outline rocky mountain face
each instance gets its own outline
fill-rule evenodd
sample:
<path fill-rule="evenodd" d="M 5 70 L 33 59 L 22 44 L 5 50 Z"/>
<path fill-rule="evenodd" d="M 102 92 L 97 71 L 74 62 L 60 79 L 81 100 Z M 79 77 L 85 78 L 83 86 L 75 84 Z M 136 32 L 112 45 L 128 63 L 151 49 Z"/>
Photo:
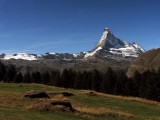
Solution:
<path fill-rule="evenodd" d="M 84 58 L 85 53 L 82 52 L 78 54 L 63 53 L 52 53 L 48 52 L 44 54 L 40 57 L 43 59 L 54 59 L 58 60 L 56 59 L 61 60 L 79 60 Z"/>
<path fill-rule="evenodd" d="M 139 45 L 136 43 L 129 43 L 125 41 L 121 40 L 113 35 L 113 33 L 107 28 L 105 28 L 101 38 L 97 43 L 92 51 L 86 54 L 84 58 L 90 58 L 94 56 L 107 57 L 112 56 L 129 57 L 137 57 L 141 54 L 145 52 L 143 48 Z"/>
<path fill-rule="evenodd" d="M 148 51 L 141 55 L 137 58 L 135 60 L 131 65 L 128 70 L 127 74 L 130 78 L 134 73 L 136 71 L 138 71 L 142 73 L 147 70 L 154 70 L 152 69 L 157 70 L 160 68 L 160 47 L 159 49 L 155 49 Z"/>

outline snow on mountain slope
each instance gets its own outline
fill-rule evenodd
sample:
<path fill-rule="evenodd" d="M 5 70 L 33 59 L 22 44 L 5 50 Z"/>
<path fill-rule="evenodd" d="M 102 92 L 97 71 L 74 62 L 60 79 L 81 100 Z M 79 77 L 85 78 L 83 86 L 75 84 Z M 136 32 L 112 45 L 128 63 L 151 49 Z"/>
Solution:
<path fill-rule="evenodd" d="M 2 59 L 6 60 L 13 59 L 17 59 L 30 60 L 28 61 L 34 60 L 38 60 L 37 56 L 32 54 L 22 53 L 17 53 L 19 54 L 9 55 L 10 54 L 3 56 L 5 57 Z"/>
<path fill-rule="evenodd" d="M 97 49 L 92 52 L 89 52 L 85 54 L 84 58 L 88 58 L 87 57 L 95 55 L 97 52 L 98 51 L 102 49 L 102 47 L 98 47 Z"/>
<path fill-rule="evenodd" d="M 141 46 L 136 43 L 129 43 L 125 41 L 119 39 L 113 35 L 111 31 L 107 28 L 105 28 L 101 38 L 100 39 L 92 51 L 86 54 L 84 58 L 86 59 L 91 56 L 98 55 L 103 55 L 103 57 L 107 57 L 109 55 L 115 55 L 125 57 L 137 57 L 141 54 L 145 52 L 145 51 Z M 102 49 L 99 49 L 100 48 Z"/>

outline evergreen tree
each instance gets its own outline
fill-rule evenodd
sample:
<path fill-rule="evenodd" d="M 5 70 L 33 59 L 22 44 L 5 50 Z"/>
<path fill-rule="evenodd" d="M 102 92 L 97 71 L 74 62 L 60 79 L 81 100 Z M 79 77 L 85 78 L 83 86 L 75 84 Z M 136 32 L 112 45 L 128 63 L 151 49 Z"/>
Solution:
<path fill-rule="evenodd" d="M 47 72 L 43 73 L 42 74 L 42 83 L 45 84 L 50 84 L 50 74 Z"/>
<path fill-rule="evenodd" d="M 90 77 L 88 72 L 84 71 L 82 75 L 82 84 L 81 82 L 82 86 L 83 84 L 82 89 L 89 89 L 90 87 L 89 83 L 90 85 Z"/>
<path fill-rule="evenodd" d="M 23 82 L 26 83 L 31 83 L 32 81 L 31 82 L 31 77 L 29 72 L 28 72 L 24 75 Z"/>
<path fill-rule="evenodd" d="M 139 96 L 143 98 L 146 98 L 147 96 L 147 91 L 146 93 L 148 81 L 148 74 L 150 74 L 149 71 L 147 71 L 145 72 L 142 74 L 141 73 L 141 78 L 139 92 Z"/>
<path fill-rule="evenodd" d="M 15 83 L 21 83 L 23 81 L 23 77 L 21 73 L 19 73 L 15 75 L 14 80 Z"/>
<path fill-rule="evenodd" d="M 60 71 L 58 70 L 54 70 L 51 72 L 50 81 L 51 79 L 51 84 L 57 86 L 57 87 L 61 87 L 62 86 L 62 82 L 60 78 Z"/>
<path fill-rule="evenodd" d="M 6 69 L 4 64 L 1 62 L 0 63 L 0 80 L 1 82 L 4 78 L 6 73 Z"/>
<path fill-rule="evenodd" d="M 116 82 L 116 75 L 112 69 L 112 68 L 109 67 L 104 76 L 103 81 L 103 86 L 102 84 L 103 88 L 103 91 L 109 94 L 113 94 L 114 93 L 114 89 Z"/>
<path fill-rule="evenodd" d="M 91 82 L 91 78 L 90 74 L 86 71 L 83 71 L 83 73 L 79 72 L 76 74 L 74 85 L 74 88 L 79 89 L 91 89 L 91 84 L 90 86 Z"/>
<path fill-rule="evenodd" d="M 154 70 L 150 71 L 152 72 L 148 72 L 147 77 L 147 84 L 146 93 L 146 97 L 147 99 L 156 100 L 157 98 L 157 92 L 156 83 L 157 85 L 156 71 Z"/>
<path fill-rule="evenodd" d="M 76 73 L 74 84 L 74 88 L 77 89 L 82 89 L 83 88 L 82 81 L 82 77 L 83 77 L 81 72 L 80 71 Z"/>
<path fill-rule="evenodd" d="M 35 72 L 37 73 L 33 72 L 31 76 L 32 81 L 35 83 L 42 83 L 41 76 L 40 72 Z"/>
<path fill-rule="evenodd" d="M 70 68 L 68 71 L 68 85 L 69 83 L 68 87 L 70 88 L 74 88 L 74 82 L 76 74 L 76 72 L 72 69 Z"/>
<path fill-rule="evenodd" d="M 129 96 L 133 96 L 133 89 L 132 78 L 125 80 L 123 84 L 124 88 L 123 96 L 124 95 Z"/>
<path fill-rule="evenodd" d="M 133 96 L 139 96 L 140 82 L 141 78 L 141 74 L 137 71 L 135 71 L 132 81 L 133 87 Z"/>
<path fill-rule="evenodd" d="M 9 65 L 9 67 L 4 79 L 4 82 L 13 82 L 14 76 L 16 75 L 16 71 L 15 66 L 11 65 Z"/>
<path fill-rule="evenodd" d="M 92 73 L 92 88 L 91 86 L 92 90 L 98 91 L 101 91 L 101 87 L 102 77 L 100 73 L 97 69 L 94 69 Z"/>
<path fill-rule="evenodd" d="M 157 80 L 155 85 L 156 91 L 156 97 L 157 95 L 156 101 L 159 101 L 160 103 L 160 66 L 157 72 L 156 79 Z"/>
<path fill-rule="evenodd" d="M 61 75 L 61 79 L 63 84 L 63 87 L 68 88 L 73 88 L 74 84 L 74 80 L 72 74 L 73 76 L 73 71 L 72 70 L 64 69 Z"/>
<path fill-rule="evenodd" d="M 115 82 L 114 94 L 119 95 L 124 95 L 125 89 L 125 83 L 128 79 L 124 71 L 122 71 L 122 73 L 121 71 L 117 77 L 116 84 Z"/>

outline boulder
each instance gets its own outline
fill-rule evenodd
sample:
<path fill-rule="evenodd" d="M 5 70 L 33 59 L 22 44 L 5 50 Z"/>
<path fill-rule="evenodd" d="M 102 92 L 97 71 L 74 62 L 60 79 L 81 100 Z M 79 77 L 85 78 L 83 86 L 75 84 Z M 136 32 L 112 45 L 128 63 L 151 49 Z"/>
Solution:
<path fill-rule="evenodd" d="M 42 91 L 31 91 L 27 92 L 24 96 L 26 98 L 49 98 L 49 97 L 46 92 Z"/>
<path fill-rule="evenodd" d="M 54 100 L 40 100 L 38 101 L 31 105 L 33 106 L 29 107 L 32 109 L 43 111 L 57 111 L 70 112 L 74 112 L 74 110 L 70 102 L 68 101 Z"/>
<path fill-rule="evenodd" d="M 91 91 L 87 93 L 85 93 L 89 96 L 95 96 L 98 95 L 94 92 L 91 92 Z"/>
<path fill-rule="evenodd" d="M 49 103 L 51 103 L 51 105 L 55 106 L 59 105 L 57 106 L 63 106 L 63 109 L 61 110 L 66 111 L 74 111 L 74 110 L 70 101 L 61 101 L 57 100 L 53 100 Z"/>

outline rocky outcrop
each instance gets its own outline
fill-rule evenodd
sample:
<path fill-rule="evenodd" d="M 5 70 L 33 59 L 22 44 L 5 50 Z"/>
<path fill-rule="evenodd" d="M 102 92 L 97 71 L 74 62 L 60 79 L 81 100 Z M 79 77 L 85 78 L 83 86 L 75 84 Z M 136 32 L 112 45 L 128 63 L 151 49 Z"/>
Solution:
<path fill-rule="evenodd" d="M 70 101 L 58 100 L 39 100 L 35 102 L 28 108 L 41 111 L 58 111 L 68 112 L 72 112 L 76 111 L 74 110 Z"/>
<path fill-rule="evenodd" d="M 46 92 L 42 91 L 31 91 L 27 92 L 24 96 L 26 98 L 49 98 L 49 97 Z"/>

